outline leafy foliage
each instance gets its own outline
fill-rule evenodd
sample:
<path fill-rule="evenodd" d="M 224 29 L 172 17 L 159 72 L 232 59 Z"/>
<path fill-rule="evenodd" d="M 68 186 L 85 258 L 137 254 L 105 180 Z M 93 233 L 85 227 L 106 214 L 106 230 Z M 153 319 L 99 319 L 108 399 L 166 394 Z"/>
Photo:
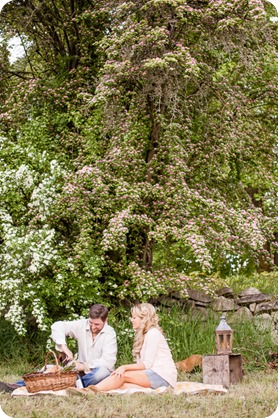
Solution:
<path fill-rule="evenodd" d="M 158 0 L 129 2 L 109 1 L 15 0 L 5 6 L 0 16 L 1 43 L 0 82 L 3 92 L 0 101 L 1 163 L 0 238 L 1 278 L 0 305 L 2 314 L 13 323 L 19 333 L 25 333 L 27 323 L 34 321 L 43 331 L 54 318 L 86 314 L 90 302 L 117 303 L 121 300 L 144 301 L 176 290 L 186 297 L 188 285 L 213 292 L 221 277 L 230 274 L 275 269 L 277 265 L 277 99 L 277 24 L 268 18 L 273 11 L 260 0 L 202 1 Z M 9 60 L 8 40 L 15 35 L 20 36 L 26 53 L 12 64 Z"/>

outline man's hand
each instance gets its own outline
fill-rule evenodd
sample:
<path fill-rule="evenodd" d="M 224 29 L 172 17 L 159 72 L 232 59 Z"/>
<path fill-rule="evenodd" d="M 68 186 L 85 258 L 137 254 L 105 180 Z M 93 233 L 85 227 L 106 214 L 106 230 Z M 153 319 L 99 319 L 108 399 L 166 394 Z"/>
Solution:
<path fill-rule="evenodd" d="M 73 354 L 66 345 L 63 344 L 61 347 L 63 353 L 64 352 L 66 356 L 66 361 L 68 362 L 72 360 L 73 360 Z"/>
<path fill-rule="evenodd" d="M 74 365 L 76 370 L 80 372 L 80 371 L 84 371 L 85 369 L 85 367 L 83 363 L 76 361 L 75 360 Z"/>

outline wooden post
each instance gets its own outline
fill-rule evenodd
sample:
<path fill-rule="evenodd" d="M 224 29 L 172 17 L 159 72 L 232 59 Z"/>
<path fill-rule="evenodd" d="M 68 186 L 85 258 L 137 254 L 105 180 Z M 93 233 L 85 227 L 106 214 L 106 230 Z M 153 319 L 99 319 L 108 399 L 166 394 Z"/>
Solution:
<path fill-rule="evenodd" d="M 211 355 L 203 356 L 202 364 L 203 374 L 203 383 L 208 384 L 216 384 L 221 385 L 227 388 L 232 384 L 237 383 L 242 380 L 242 358 L 240 354 L 218 354 L 216 355 Z"/>

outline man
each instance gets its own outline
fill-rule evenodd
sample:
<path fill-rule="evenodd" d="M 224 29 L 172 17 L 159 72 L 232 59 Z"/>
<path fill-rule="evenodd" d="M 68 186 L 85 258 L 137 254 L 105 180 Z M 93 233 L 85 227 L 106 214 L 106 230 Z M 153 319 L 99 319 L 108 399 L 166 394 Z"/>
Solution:
<path fill-rule="evenodd" d="M 72 321 L 59 321 L 54 323 L 51 327 L 51 337 L 56 345 L 56 349 L 64 354 L 68 361 L 73 360 L 73 354 L 67 346 L 66 338 L 71 337 L 77 339 L 78 349 L 78 357 L 74 364 L 76 368 L 80 373 L 82 383 L 83 387 L 96 384 L 108 376 L 113 371 L 116 362 L 117 348 L 116 334 L 113 328 L 108 325 L 108 310 L 103 304 L 96 304 L 90 306 L 89 313 L 89 318 Z M 15 384 L 9 384 L 4 382 L 0 382 L 0 392 L 11 392 L 18 387 L 24 385 L 24 381 L 19 381 Z"/>
<path fill-rule="evenodd" d="M 78 348 L 78 358 L 74 363 L 76 368 L 80 373 L 83 386 L 85 387 L 96 384 L 108 376 L 113 371 L 116 362 L 117 348 L 116 334 L 113 328 L 108 325 L 108 310 L 103 304 L 96 304 L 90 306 L 89 313 L 89 318 L 72 321 L 59 321 L 54 323 L 51 327 L 51 337 L 56 345 L 55 349 L 65 354 L 68 361 L 73 360 L 73 354 L 66 345 L 66 337 L 71 337 L 77 340 Z"/>

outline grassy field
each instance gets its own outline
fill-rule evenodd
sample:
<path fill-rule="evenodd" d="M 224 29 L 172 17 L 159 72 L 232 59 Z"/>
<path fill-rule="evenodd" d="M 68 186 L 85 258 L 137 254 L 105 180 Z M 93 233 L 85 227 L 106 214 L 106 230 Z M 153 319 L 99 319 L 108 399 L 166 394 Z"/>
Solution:
<path fill-rule="evenodd" d="M 275 369 L 271 369 L 273 358 L 270 354 L 277 351 L 271 340 L 269 332 L 259 333 L 250 322 L 234 324 L 235 334 L 234 351 L 242 354 L 244 365 L 244 377 L 242 383 L 232 386 L 226 394 L 222 395 L 209 394 L 205 395 L 176 395 L 169 393 L 158 395 L 135 394 L 131 395 L 110 395 L 100 394 L 88 397 L 57 397 L 48 395 L 28 397 L 12 397 L 8 394 L 0 393 L 0 406 L 7 416 L 13 418 L 140 418 L 146 417 L 159 418 L 177 418 L 181 417 L 198 418 L 266 418 L 273 414 L 278 405 L 278 385 L 277 364 Z M 214 330 L 220 318 L 210 318 L 205 322 L 187 317 L 182 312 L 174 311 L 169 312 L 162 310 L 160 314 L 161 322 L 170 345 L 175 361 L 181 360 L 193 353 L 198 354 L 206 354 L 215 352 L 215 343 Z M 40 345 L 33 344 L 29 341 L 17 340 L 15 336 L 10 333 L 6 329 L 1 340 L 0 349 L 2 355 L 0 363 L 0 379 L 9 382 L 14 382 L 26 372 L 31 372 L 43 366 L 45 347 L 43 340 Z M 113 323 L 117 330 L 119 349 L 118 364 L 125 364 L 132 361 L 130 355 L 133 336 L 128 320 L 123 319 Z M 202 372 L 196 372 L 191 374 L 179 374 L 179 381 L 186 381 L 191 380 L 202 382 Z M 34 351 L 30 360 L 31 347 Z"/>
<path fill-rule="evenodd" d="M 100 394 L 83 397 L 57 397 L 48 395 L 28 397 L 12 397 L 8 394 L 0 394 L 0 404 L 5 414 L 13 418 L 133 418 L 143 418 L 147 417 L 158 418 L 179 418 L 183 417 L 194 418 L 265 418 L 273 414 L 278 405 L 278 386 L 277 371 L 246 372 L 242 383 L 231 386 L 226 394 L 220 395 L 211 394 L 201 395 L 175 395 L 168 393 L 157 395 L 136 394 L 130 395 L 110 395 Z M 200 372 L 191 374 L 180 374 L 179 380 L 187 380 L 202 381 L 202 374 Z"/>
<path fill-rule="evenodd" d="M 176 395 L 169 393 L 158 395 L 135 394 L 131 395 L 110 395 L 100 394 L 87 397 L 60 397 L 50 396 L 14 397 L 0 392 L 0 406 L 6 415 L 0 414 L 0 418 L 7 416 L 13 418 L 150 418 L 266 418 L 273 414 L 278 406 L 277 348 L 271 338 L 270 330 L 258 330 L 251 321 L 230 324 L 234 330 L 233 353 L 241 353 L 244 365 L 244 377 L 241 383 L 231 386 L 225 395 L 208 394 L 204 395 Z M 192 354 L 215 354 L 215 329 L 219 322 L 220 314 L 213 314 L 206 318 L 192 316 L 178 306 L 170 309 L 162 308 L 158 310 L 161 325 L 165 333 L 175 361 L 183 360 Z M 7 322 L 0 319 L 0 380 L 13 383 L 25 373 L 39 369 L 43 366 L 46 349 L 46 344 L 49 334 L 30 333 L 27 337 L 16 336 L 13 329 Z M 133 334 L 129 319 L 129 311 L 121 309 L 110 310 L 109 322 L 115 328 L 118 339 L 118 365 L 132 362 L 131 353 Z M 262 291 L 277 295 L 277 276 L 268 278 L 260 276 L 254 281 L 250 282 L 245 278 L 236 278 L 232 284 L 238 291 L 251 285 L 256 286 Z M 202 382 L 202 373 L 200 371 L 190 374 L 179 374 L 179 381 L 193 381 Z M 73 341 L 69 341 L 72 350 L 76 352 Z"/>

